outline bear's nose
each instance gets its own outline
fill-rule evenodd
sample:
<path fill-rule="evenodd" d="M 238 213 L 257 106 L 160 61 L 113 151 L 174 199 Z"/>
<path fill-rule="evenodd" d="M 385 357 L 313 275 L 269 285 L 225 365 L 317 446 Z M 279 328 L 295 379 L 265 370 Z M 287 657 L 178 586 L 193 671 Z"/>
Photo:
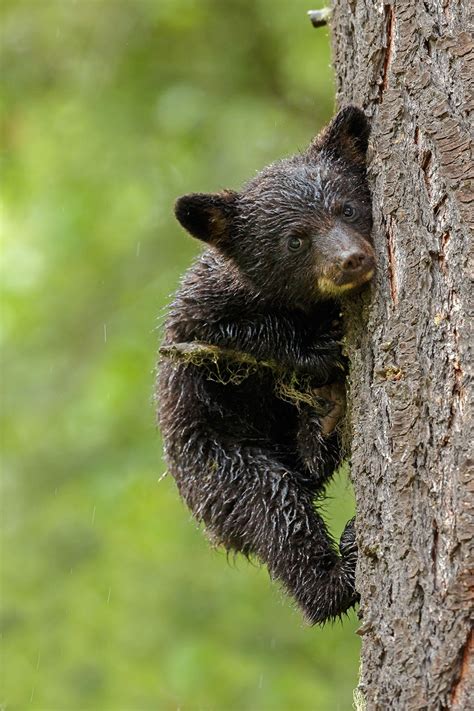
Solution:
<path fill-rule="evenodd" d="M 349 272 L 364 268 L 367 259 L 367 255 L 360 251 L 355 251 L 342 256 L 341 267 L 344 272 Z"/>

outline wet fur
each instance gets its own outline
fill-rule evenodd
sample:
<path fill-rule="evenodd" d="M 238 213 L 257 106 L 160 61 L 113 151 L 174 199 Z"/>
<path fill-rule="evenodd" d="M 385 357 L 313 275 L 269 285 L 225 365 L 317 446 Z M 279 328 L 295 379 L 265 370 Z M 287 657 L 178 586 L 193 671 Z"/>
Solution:
<path fill-rule="evenodd" d="M 169 310 L 164 337 L 164 345 L 198 341 L 251 354 L 258 359 L 271 359 L 291 371 L 310 375 L 314 388 L 343 382 L 345 363 L 340 348 L 341 330 L 338 301 L 320 289 L 324 278 L 331 284 L 339 272 L 338 245 L 348 242 L 370 244 L 371 217 L 370 198 L 365 175 L 365 158 L 369 129 L 362 111 L 350 106 L 341 113 L 304 153 L 268 166 L 239 193 L 228 191 L 210 196 L 195 193 L 178 201 L 175 212 L 182 225 L 196 237 L 208 243 L 208 247 L 186 274 Z M 163 359 L 160 363 L 157 394 L 166 461 L 181 494 L 198 521 L 202 521 L 213 540 L 231 550 L 257 557 L 297 602 L 309 622 L 316 623 L 339 616 L 358 601 L 354 584 L 356 549 L 353 521 L 349 522 L 337 547 L 333 541 L 317 508 L 327 483 L 343 458 L 338 430 L 326 431 L 321 414 L 306 404 L 292 404 L 277 397 L 274 373 L 269 369 L 253 372 L 239 384 L 215 382 L 205 367 Z M 304 254 L 292 255 L 286 248 L 288 235 L 312 235 Z M 340 218 L 340 205 L 348 200 L 358 203 L 359 219 L 346 226 Z"/>

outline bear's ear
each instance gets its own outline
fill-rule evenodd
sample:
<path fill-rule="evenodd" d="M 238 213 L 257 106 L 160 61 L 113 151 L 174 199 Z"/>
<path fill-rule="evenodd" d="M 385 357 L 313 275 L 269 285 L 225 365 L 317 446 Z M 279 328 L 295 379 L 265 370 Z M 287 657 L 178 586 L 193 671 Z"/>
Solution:
<path fill-rule="evenodd" d="M 317 151 L 324 151 L 351 162 L 359 163 L 365 163 L 367 149 L 370 132 L 370 125 L 362 109 L 354 106 L 347 106 L 339 112 L 326 128 L 310 145 L 310 152 Z"/>
<path fill-rule="evenodd" d="M 175 203 L 175 215 L 182 226 L 193 236 L 205 242 L 217 246 L 225 241 L 229 234 L 232 223 L 236 214 L 236 206 L 238 194 L 232 191 L 223 191 L 215 194 L 195 193 L 182 196 Z"/>

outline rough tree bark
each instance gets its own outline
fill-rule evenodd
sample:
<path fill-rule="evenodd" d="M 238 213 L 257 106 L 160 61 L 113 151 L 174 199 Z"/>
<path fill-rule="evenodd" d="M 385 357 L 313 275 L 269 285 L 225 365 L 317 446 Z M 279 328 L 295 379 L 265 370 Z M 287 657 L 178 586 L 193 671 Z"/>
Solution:
<path fill-rule="evenodd" d="M 472 0 L 335 0 L 332 23 L 333 61 L 337 77 L 338 105 L 354 102 L 365 108 L 373 123 L 369 163 L 374 209 L 374 234 L 379 270 L 372 291 L 347 306 L 348 348 L 351 359 L 349 432 L 352 445 L 352 476 L 357 498 L 357 527 L 360 555 L 357 580 L 361 598 L 363 647 L 359 697 L 365 697 L 366 709 L 474 709 L 472 666 L 472 570 L 472 471 L 469 467 L 469 452 L 473 438 L 468 392 L 473 339 L 469 337 L 469 307 L 468 238 L 473 219 L 472 170 L 469 114 L 474 75 L 474 56 L 469 13 Z"/>

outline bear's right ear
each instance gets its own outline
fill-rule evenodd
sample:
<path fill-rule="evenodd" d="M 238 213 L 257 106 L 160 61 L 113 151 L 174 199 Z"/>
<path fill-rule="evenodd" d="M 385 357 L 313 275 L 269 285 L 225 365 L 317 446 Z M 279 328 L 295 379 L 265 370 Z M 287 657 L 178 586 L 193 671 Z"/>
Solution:
<path fill-rule="evenodd" d="M 228 237 L 232 223 L 236 214 L 236 206 L 238 194 L 232 191 L 223 191 L 219 193 L 207 194 L 203 193 L 192 193 L 178 198 L 175 205 L 175 215 L 180 223 L 192 236 L 219 247 Z"/>

